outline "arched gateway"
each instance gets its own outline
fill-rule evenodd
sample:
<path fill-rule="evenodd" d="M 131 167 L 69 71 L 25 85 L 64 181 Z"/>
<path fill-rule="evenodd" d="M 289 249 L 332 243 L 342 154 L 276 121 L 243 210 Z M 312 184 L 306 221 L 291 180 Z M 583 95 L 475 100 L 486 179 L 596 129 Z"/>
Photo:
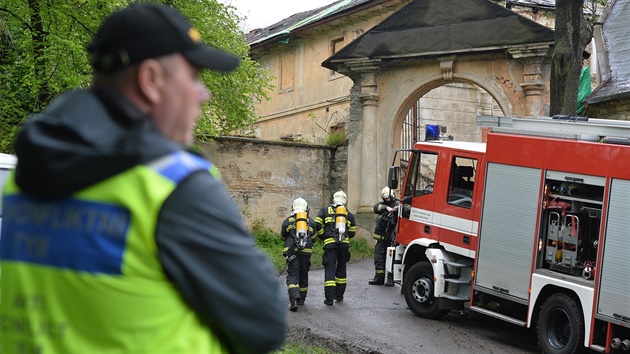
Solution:
<path fill-rule="evenodd" d="M 419 98 L 436 88 L 455 83 L 471 84 L 480 88 L 492 97 L 504 115 L 527 116 L 539 116 L 548 113 L 549 96 L 550 56 L 554 41 L 553 31 L 486 0 L 415 0 L 326 60 L 322 65 L 350 77 L 354 83 L 351 93 L 348 163 L 348 194 L 355 197 L 349 200 L 351 210 L 356 210 L 358 224 L 369 230 L 373 223 L 372 205 L 378 200 L 378 192 L 386 182 L 386 174 L 395 150 L 401 146 L 401 132 L 406 115 Z"/>

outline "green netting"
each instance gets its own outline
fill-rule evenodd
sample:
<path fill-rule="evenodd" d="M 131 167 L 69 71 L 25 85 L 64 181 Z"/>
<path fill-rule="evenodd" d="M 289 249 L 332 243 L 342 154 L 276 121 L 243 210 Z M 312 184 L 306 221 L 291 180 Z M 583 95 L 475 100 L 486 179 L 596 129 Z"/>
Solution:
<path fill-rule="evenodd" d="M 587 66 L 582 68 L 582 69 L 579 81 L 577 100 L 578 101 L 577 106 L 577 111 L 576 109 L 577 114 L 581 113 L 584 108 L 584 100 L 591 92 L 590 71 L 590 67 Z"/>

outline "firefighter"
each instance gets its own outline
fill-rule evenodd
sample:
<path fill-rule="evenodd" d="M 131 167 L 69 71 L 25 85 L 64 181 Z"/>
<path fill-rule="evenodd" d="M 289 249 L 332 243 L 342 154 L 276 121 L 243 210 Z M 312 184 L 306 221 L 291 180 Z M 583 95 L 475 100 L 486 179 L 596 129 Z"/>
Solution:
<path fill-rule="evenodd" d="M 308 289 L 308 273 L 311 265 L 310 260 L 312 253 L 313 242 L 316 236 L 315 231 L 315 224 L 312 218 L 308 216 L 309 208 L 307 202 L 302 198 L 296 198 L 292 204 L 292 214 L 284 220 L 280 234 L 284 241 L 283 255 L 287 261 L 287 274 L 286 281 L 290 304 L 290 311 L 296 312 L 299 305 L 304 305 Z"/>
<path fill-rule="evenodd" d="M 315 219 L 317 235 L 323 242 L 323 247 L 324 251 L 322 263 L 325 268 L 325 281 L 324 285 L 325 297 L 325 305 L 333 305 L 333 299 L 339 302 L 343 300 L 347 282 L 346 273 L 346 263 L 350 260 L 349 239 L 354 237 L 356 230 L 356 225 L 354 215 L 346 209 L 347 195 L 342 191 L 337 191 L 333 196 L 331 204 L 322 208 Z"/>
<path fill-rule="evenodd" d="M 374 232 L 373 238 L 377 240 L 374 250 L 374 258 L 375 274 L 373 279 L 369 280 L 369 285 L 377 285 L 394 286 L 393 275 L 391 272 L 387 272 L 387 281 L 385 281 L 385 260 L 387 248 L 390 246 L 394 239 L 395 226 L 397 218 L 398 203 L 395 199 L 394 192 L 388 187 L 384 187 L 381 192 L 382 201 L 375 204 L 373 208 L 374 212 L 379 215 L 376 221 L 376 226 Z"/>

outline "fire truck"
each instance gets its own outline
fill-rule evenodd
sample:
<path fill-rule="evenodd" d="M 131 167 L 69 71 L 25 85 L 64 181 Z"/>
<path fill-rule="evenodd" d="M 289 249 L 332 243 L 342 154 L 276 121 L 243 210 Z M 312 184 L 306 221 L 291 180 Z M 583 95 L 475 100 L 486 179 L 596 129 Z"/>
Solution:
<path fill-rule="evenodd" d="M 476 123 L 487 133 L 486 143 L 457 142 L 441 139 L 418 142 L 410 150 L 397 150 L 388 177 L 389 188 L 397 189 L 401 180 L 401 194 L 395 246 L 388 248 L 386 266 L 402 289 L 407 306 L 417 316 L 432 319 L 439 318 L 454 309 L 465 309 L 497 318 L 518 326 L 535 329 L 541 351 L 547 353 L 571 353 L 589 348 L 597 352 L 614 353 L 630 351 L 630 122 L 565 116 L 528 118 L 479 116 Z"/>

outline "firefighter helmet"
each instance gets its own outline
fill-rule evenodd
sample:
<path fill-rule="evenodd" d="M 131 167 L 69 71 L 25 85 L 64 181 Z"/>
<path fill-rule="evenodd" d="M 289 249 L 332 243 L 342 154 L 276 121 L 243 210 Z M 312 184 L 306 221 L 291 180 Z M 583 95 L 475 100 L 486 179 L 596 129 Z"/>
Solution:
<path fill-rule="evenodd" d="M 381 197 L 384 198 L 382 199 L 395 197 L 395 194 L 393 190 L 386 186 L 381 191 Z"/>
<path fill-rule="evenodd" d="M 347 194 L 340 190 L 334 193 L 333 196 L 332 201 L 333 199 L 333 204 L 338 206 L 339 205 L 345 205 L 347 202 Z"/>
<path fill-rule="evenodd" d="M 567 193 L 570 195 L 575 196 L 580 194 L 580 192 L 579 185 L 575 183 L 569 183 L 567 187 Z"/>
<path fill-rule="evenodd" d="M 308 213 L 308 204 L 305 199 L 304 199 L 300 197 L 294 200 L 292 204 L 292 210 L 293 214 L 297 213 L 299 211 L 304 211 Z"/>

